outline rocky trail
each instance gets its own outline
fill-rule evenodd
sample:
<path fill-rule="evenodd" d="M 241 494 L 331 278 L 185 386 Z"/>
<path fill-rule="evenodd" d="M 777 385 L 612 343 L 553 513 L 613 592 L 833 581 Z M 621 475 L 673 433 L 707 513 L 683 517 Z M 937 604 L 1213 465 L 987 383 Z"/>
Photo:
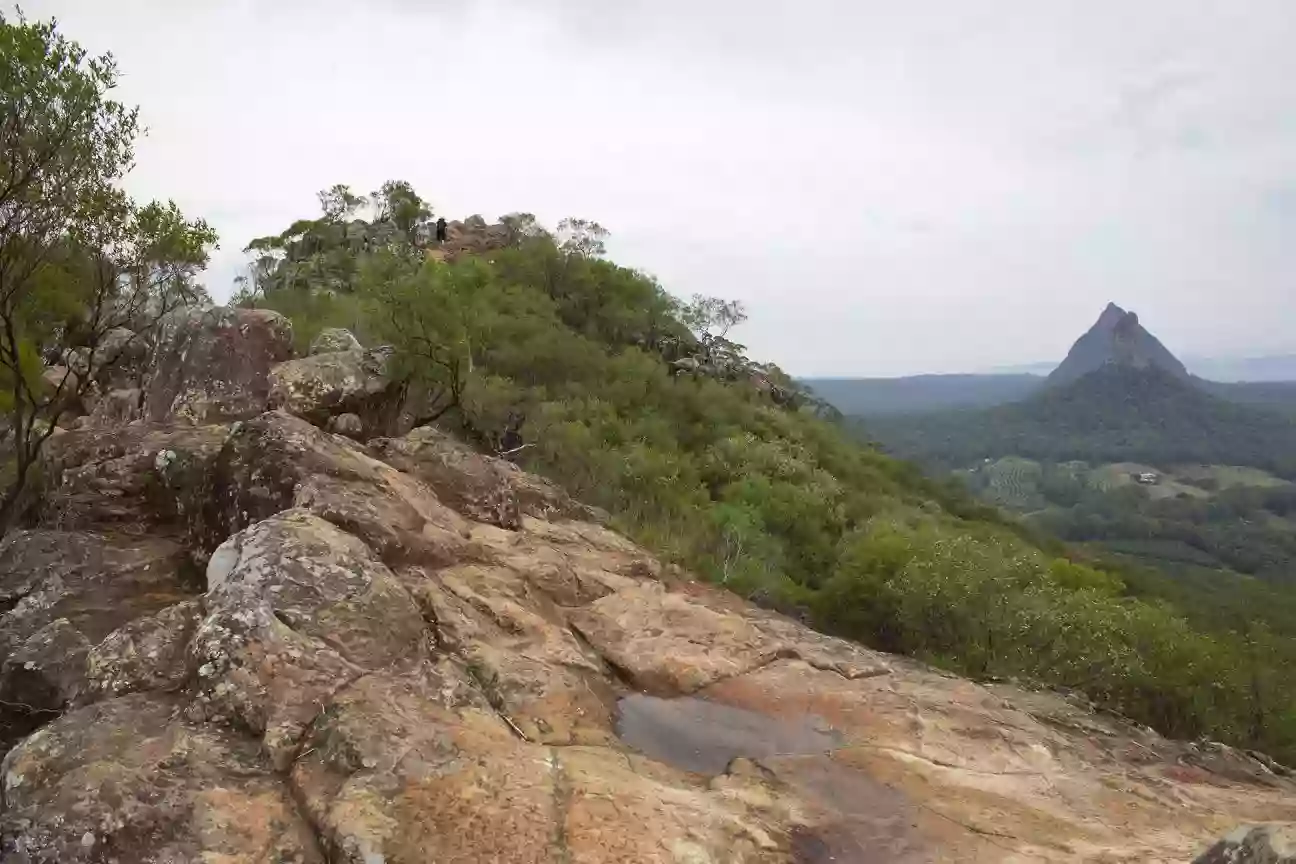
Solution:
<path fill-rule="evenodd" d="M 546 482 L 427 427 L 406 431 L 382 375 L 383 356 L 334 334 L 307 357 L 292 359 L 288 322 L 268 311 L 216 310 L 186 321 L 172 339 L 165 372 L 121 386 L 49 443 L 40 527 L 9 534 L 0 545 L 0 728 L 4 736 L 0 861 L 243 864 L 490 862 L 565 864 L 759 862 L 1186 862 L 1242 823 L 1296 820 L 1296 782 L 1266 760 L 1218 745 L 1172 742 L 1054 694 L 977 684 L 823 635 L 679 573 L 607 527 L 607 519 Z M 1293 861 L 1285 828 L 1236 832 L 1204 861 Z"/>

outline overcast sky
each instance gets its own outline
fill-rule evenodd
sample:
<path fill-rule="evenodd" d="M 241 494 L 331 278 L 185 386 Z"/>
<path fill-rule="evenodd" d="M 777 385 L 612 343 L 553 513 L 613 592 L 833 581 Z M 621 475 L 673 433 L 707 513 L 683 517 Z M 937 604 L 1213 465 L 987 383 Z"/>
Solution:
<path fill-rule="evenodd" d="M 706 293 L 744 300 L 751 321 L 733 334 L 757 356 L 801 375 L 880 375 L 970 370 L 1060 357 L 1109 300 L 1139 312 L 1143 323 L 1179 354 L 1296 353 L 1296 3 L 1291 0 L 1000 0 L 996 2 L 831 0 L 385 0 L 367 3 L 314 0 L 24 0 L 29 17 L 58 16 L 66 33 L 94 51 L 113 50 L 124 72 L 121 96 L 140 105 L 148 128 L 129 187 L 139 197 L 170 197 L 219 228 L 223 245 L 206 277 L 213 294 L 226 296 L 247 242 L 315 211 L 314 192 L 339 181 L 369 191 L 388 178 L 407 179 L 447 217 L 529 210 L 551 225 L 567 214 L 597 219 L 613 231 L 613 258 L 655 273 L 676 294 Z"/>

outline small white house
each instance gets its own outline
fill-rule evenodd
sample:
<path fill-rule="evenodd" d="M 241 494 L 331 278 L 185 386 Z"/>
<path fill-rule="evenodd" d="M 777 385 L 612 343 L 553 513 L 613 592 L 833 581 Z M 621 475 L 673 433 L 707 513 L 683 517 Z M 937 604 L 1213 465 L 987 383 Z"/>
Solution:
<path fill-rule="evenodd" d="M 1136 475 L 1137 482 L 1144 485 L 1156 485 L 1159 481 L 1159 475 L 1153 472 L 1141 472 Z"/>

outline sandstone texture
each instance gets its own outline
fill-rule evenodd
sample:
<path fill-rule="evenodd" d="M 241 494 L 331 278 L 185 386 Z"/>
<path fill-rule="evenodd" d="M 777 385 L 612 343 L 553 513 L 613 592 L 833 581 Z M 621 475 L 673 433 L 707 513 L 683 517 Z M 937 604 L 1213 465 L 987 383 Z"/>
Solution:
<path fill-rule="evenodd" d="M 147 416 L 120 427 L 74 429 L 52 439 L 46 453 L 41 524 L 0 541 L 0 862 L 91 864 L 424 864 L 428 862 L 541 862 L 545 864 L 922 862 L 1290 862 L 1296 785 L 1279 765 L 1218 745 L 1170 741 L 1056 694 L 970 682 L 824 635 L 687 577 L 608 528 L 606 518 L 544 481 L 429 428 L 360 444 L 284 410 L 266 410 L 283 333 L 273 318 L 218 315 L 179 328 L 175 370 L 150 381 Z M 216 362 L 204 339 L 221 340 L 242 359 Z M 312 357 L 357 352 L 337 336 Z"/>

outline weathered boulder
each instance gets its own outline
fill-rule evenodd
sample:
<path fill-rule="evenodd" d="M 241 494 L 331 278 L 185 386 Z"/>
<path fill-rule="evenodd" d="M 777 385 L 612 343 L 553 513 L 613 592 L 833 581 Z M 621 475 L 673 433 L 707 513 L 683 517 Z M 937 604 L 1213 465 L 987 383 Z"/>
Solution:
<path fill-rule="evenodd" d="M 76 417 L 85 413 L 87 407 L 77 393 L 78 377 L 69 367 L 61 365 L 53 365 L 45 368 L 42 373 L 42 379 L 47 397 L 53 399 L 57 395 L 56 404 L 60 410 L 71 417 Z"/>
<path fill-rule="evenodd" d="M 1194 860 L 1194 864 L 1296 864 L 1296 825 L 1286 824 L 1243 825 L 1222 839 Z"/>
<path fill-rule="evenodd" d="M 90 352 L 86 347 L 70 347 L 63 350 L 60 363 L 54 365 L 61 365 L 81 377 L 89 376 L 91 371 Z"/>
<path fill-rule="evenodd" d="M 141 386 L 146 372 L 149 352 L 148 345 L 144 337 L 123 326 L 106 330 L 100 337 L 90 358 L 96 381 L 107 387 L 122 389 Z"/>
<path fill-rule="evenodd" d="M 208 719 L 232 719 L 261 738 L 273 763 L 282 771 L 295 759 L 301 736 L 335 691 L 367 672 L 415 661 L 426 647 L 424 621 L 414 601 L 393 574 L 357 538 L 304 511 L 290 510 L 258 523 L 229 539 L 213 553 L 207 567 L 206 616 L 200 625 L 190 648 L 199 677 L 195 715 Z"/>
<path fill-rule="evenodd" d="M 172 539 L 156 536 L 131 536 L 45 530 L 13 531 L 0 544 L 0 656 L 7 656 L 40 631 L 62 619 L 93 644 L 127 622 L 193 596 L 200 588 L 189 579 L 190 567 L 184 547 Z"/>
<path fill-rule="evenodd" d="M 201 603 L 196 600 L 188 600 L 168 607 L 154 614 L 140 617 L 115 630 L 87 652 L 85 663 L 85 681 L 80 701 L 93 701 L 108 696 L 119 696 L 134 692 L 149 691 L 169 692 L 181 688 L 189 676 L 186 648 L 202 615 Z"/>
<path fill-rule="evenodd" d="M 602 659 L 571 632 L 560 609 L 536 596 L 522 572 L 506 567 L 464 565 L 439 571 L 433 578 L 421 573 L 405 573 L 405 580 L 426 616 L 436 622 L 437 643 L 465 660 L 491 705 L 530 741 L 555 744 L 606 744 L 612 739 L 612 715 L 617 693 L 610 687 Z"/>
<path fill-rule="evenodd" d="M 201 532 L 203 511 L 210 506 L 209 491 L 215 464 L 231 431 L 226 427 L 159 426 L 141 423 L 122 426 L 81 428 L 50 439 L 41 456 L 44 485 L 43 521 L 52 526 L 68 528 L 95 526 L 123 533 L 142 533 L 165 525 L 178 534 Z"/>
<path fill-rule="evenodd" d="M 746 616 L 698 602 L 684 594 L 670 591 L 658 584 L 650 583 L 625 589 L 599 599 L 572 615 L 573 624 L 582 636 L 643 691 L 669 695 L 691 693 L 708 684 L 755 670 L 790 652 L 781 641 L 767 633 Z"/>
<path fill-rule="evenodd" d="M 539 477 L 525 472 L 506 460 L 482 454 L 435 427 L 418 427 L 401 438 L 378 439 L 370 442 L 369 452 L 396 468 L 419 478 L 429 485 L 440 499 L 469 518 L 516 530 L 523 514 L 542 519 L 576 519 L 594 522 L 606 522 L 607 514 L 574 501 L 559 487 Z"/>
<path fill-rule="evenodd" d="M 570 615 L 574 629 L 642 690 L 650 693 L 687 694 L 725 679 L 745 675 L 782 659 L 796 659 L 851 680 L 890 674 L 890 668 L 879 654 L 808 630 L 783 619 L 729 601 L 721 594 L 672 590 L 656 582 L 644 582 L 599 599 Z"/>
<path fill-rule="evenodd" d="M 354 352 L 363 351 L 363 346 L 350 331 L 342 328 L 325 328 L 313 339 L 309 347 L 309 355 L 342 352 Z"/>
<path fill-rule="evenodd" d="M 290 321 L 272 310 L 217 307 L 186 316 L 159 350 L 157 362 L 145 392 L 145 417 L 152 421 L 169 421 L 202 425 L 252 417 L 264 411 L 270 389 L 268 378 L 271 367 L 292 357 L 292 330 Z"/>
<path fill-rule="evenodd" d="M 480 215 L 473 215 L 462 221 L 452 220 L 447 225 L 447 240 L 432 251 L 434 257 L 440 260 L 454 260 L 460 256 L 482 254 L 507 247 L 516 240 L 516 235 L 509 227 L 502 223 L 489 223 Z"/>
<path fill-rule="evenodd" d="M 301 507 L 362 538 L 389 566 L 415 561 L 424 566 L 439 567 L 474 557 L 471 524 L 443 504 L 422 483 L 361 452 L 344 439 L 329 434 L 296 417 L 275 410 L 242 424 L 230 435 L 214 473 L 203 513 L 195 524 L 200 525 L 198 547 L 208 552 L 232 533 L 288 508 Z"/>
<path fill-rule="evenodd" d="M 90 414 L 90 425 L 114 429 L 141 418 L 143 394 L 139 388 L 112 389 L 96 400 Z"/>
<path fill-rule="evenodd" d="M 328 425 L 328 431 L 356 440 L 363 440 L 365 430 L 363 420 L 357 415 L 353 413 L 344 413 L 331 418 Z"/>
<path fill-rule="evenodd" d="M 7 654 L 0 666 L 0 722 L 4 744 L 11 743 L 59 713 L 80 695 L 85 683 L 85 665 L 90 643 L 67 619 L 59 618 L 32 635 Z"/>
<path fill-rule="evenodd" d="M 326 860 L 280 778 L 265 764 L 254 741 L 234 730 L 183 721 L 178 703 L 163 696 L 142 693 L 82 708 L 51 722 L 9 753 L 2 766 L 5 808 L 0 817 L 0 859 L 25 864 L 100 864 L 104 862 L 248 864 L 322 864 Z"/>
<path fill-rule="evenodd" d="M 333 416 L 353 413 L 360 418 L 365 428 L 387 430 L 398 427 L 406 390 L 388 375 L 392 349 L 381 347 L 363 351 L 350 350 L 319 353 L 278 364 L 270 373 L 269 406 L 303 418 L 325 429 Z"/>
<path fill-rule="evenodd" d="M 41 530 L 12 532 L 0 544 L 0 687 L 0 747 L 5 748 L 59 712 L 84 692 L 87 654 L 93 646 L 118 627 L 192 595 L 196 588 L 184 578 L 188 558 L 180 545 L 160 538 L 139 538 Z"/>

